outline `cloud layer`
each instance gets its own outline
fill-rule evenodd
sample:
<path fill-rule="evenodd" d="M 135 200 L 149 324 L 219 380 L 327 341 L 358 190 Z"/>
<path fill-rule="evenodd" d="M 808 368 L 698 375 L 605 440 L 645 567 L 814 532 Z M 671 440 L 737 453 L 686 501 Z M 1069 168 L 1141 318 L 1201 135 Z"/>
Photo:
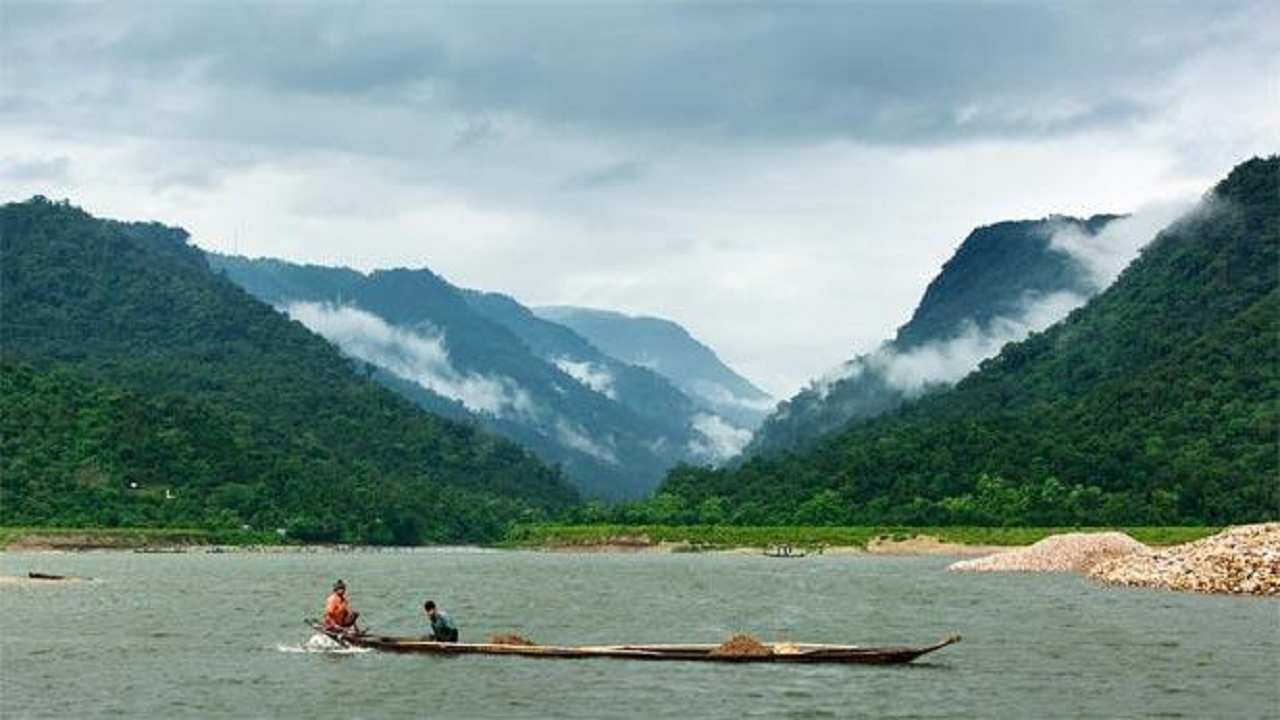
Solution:
<path fill-rule="evenodd" d="M 1110 285 L 1120 273 L 1159 232 L 1193 207 L 1190 201 L 1168 201 L 1143 207 L 1126 216 L 1112 221 L 1094 236 L 1083 233 L 1078 227 L 1066 226 L 1052 236 L 1049 247 L 1074 257 L 1088 270 L 1096 287 L 1101 289 Z"/>
<path fill-rule="evenodd" d="M 1151 202 L 1196 196 L 1247 155 L 1280 149 L 1280 110 L 1275 102 L 1276 51 L 1267 29 L 1280 25 L 1276 4 L 1258 1 L 1129 3 L 985 2 L 758 4 L 475 4 L 220 2 L 6 2 L 0 12 L 0 193 L 6 201 L 38 193 L 70 199 L 96 213 L 184 225 L 206 249 L 357 267 L 428 266 L 463 286 L 504 291 L 529 305 L 577 304 L 672 318 L 684 325 L 745 375 L 783 398 L 822 369 L 869 348 L 904 321 L 926 283 L 968 230 L 997 220 L 1129 211 Z"/>
<path fill-rule="evenodd" d="M 873 371 L 890 387 L 912 398 L 933 386 L 953 384 L 977 368 L 982 360 L 995 356 L 1007 343 L 1021 341 L 1034 332 L 1042 331 L 1088 301 L 1090 296 L 1064 291 L 1046 294 L 1029 292 L 1018 304 L 1018 311 L 1012 315 L 996 317 L 981 326 L 971 321 L 952 338 L 925 344 L 903 352 L 887 344 L 868 354 L 855 358 L 825 373 L 813 386 L 820 397 L 827 396 L 834 384 L 843 379 L 855 379 L 864 372 Z M 1073 257 L 1091 276 L 1095 292 L 1104 291 L 1160 232 L 1180 217 L 1201 207 L 1188 202 L 1165 202 L 1145 207 L 1132 214 L 1110 221 L 1095 235 L 1085 234 L 1077 224 L 1064 224 L 1050 237 L 1050 248 Z"/>
<path fill-rule="evenodd" d="M 447 398 L 459 401 L 469 409 L 501 418 L 533 417 L 537 411 L 528 394 L 509 378 L 461 372 L 451 364 L 444 336 L 425 332 L 416 332 L 389 325 L 377 316 L 355 308 L 324 303 L 293 303 L 285 309 L 288 315 L 338 346 L 349 356 L 371 363 Z"/>

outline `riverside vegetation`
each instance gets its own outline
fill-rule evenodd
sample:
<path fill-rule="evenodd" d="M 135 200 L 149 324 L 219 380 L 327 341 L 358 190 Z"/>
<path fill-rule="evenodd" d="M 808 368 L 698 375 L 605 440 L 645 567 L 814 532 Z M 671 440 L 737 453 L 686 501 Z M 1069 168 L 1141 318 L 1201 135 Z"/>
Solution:
<path fill-rule="evenodd" d="M 787 544 L 797 548 L 840 547 L 866 547 L 875 540 L 902 541 L 925 537 L 948 543 L 977 546 L 1024 546 L 1061 533 L 1080 531 L 1079 528 L 1045 527 L 905 526 L 774 526 L 599 524 L 563 525 L 547 523 L 515 526 L 503 544 L 513 547 L 594 547 L 611 545 L 645 547 L 666 544 L 689 549 L 766 548 L 772 545 Z M 1130 527 L 1121 529 L 1129 536 L 1149 545 L 1168 545 L 1200 539 L 1218 532 L 1218 527 Z"/>
<path fill-rule="evenodd" d="M 800 549 L 827 547 L 864 548 L 878 542 L 898 542 L 926 538 L 953 545 L 1022 547 L 1062 533 L 1081 532 L 1080 528 L 1037 527 L 769 526 L 654 525 L 518 523 L 491 546 L 506 548 L 649 548 L 665 546 L 680 551 L 764 548 L 784 544 Z M 173 528 L 74 528 L 38 526 L 0 527 L 0 550 L 16 547 L 62 549 L 133 548 L 189 548 L 250 546 L 259 547 L 287 547 L 307 544 L 277 533 L 238 529 L 216 530 Z M 1148 545 L 1163 546 L 1194 541 L 1214 534 L 1219 529 L 1207 527 L 1128 527 L 1119 530 Z"/>

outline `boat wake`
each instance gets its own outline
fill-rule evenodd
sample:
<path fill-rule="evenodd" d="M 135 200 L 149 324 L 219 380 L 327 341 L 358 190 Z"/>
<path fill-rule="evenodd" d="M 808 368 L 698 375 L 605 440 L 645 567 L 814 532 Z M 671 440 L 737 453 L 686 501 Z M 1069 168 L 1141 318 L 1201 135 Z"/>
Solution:
<path fill-rule="evenodd" d="M 352 654 L 360 654 L 371 652 L 372 648 L 346 646 L 322 633 L 315 633 L 305 643 L 297 645 L 277 645 L 277 649 L 281 652 L 292 653 Z"/>

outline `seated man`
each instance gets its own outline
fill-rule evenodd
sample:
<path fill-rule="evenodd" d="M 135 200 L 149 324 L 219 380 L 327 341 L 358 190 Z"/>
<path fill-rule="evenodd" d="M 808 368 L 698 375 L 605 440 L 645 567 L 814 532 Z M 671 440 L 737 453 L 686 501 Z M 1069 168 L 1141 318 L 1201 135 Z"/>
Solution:
<path fill-rule="evenodd" d="M 326 631 L 335 632 L 359 632 L 356 623 L 359 613 L 350 609 L 346 595 L 346 584 L 340 579 L 335 582 L 332 593 L 326 600 L 324 626 Z"/>
<path fill-rule="evenodd" d="M 433 600 L 427 600 L 424 604 L 424 610 L 430 622 L 432 631 L 428 639 L 443 642 L 457 642 L 459 634 L 455 624 L 449 616 L 441 611 L 437 610 L 436 605 Z"/>

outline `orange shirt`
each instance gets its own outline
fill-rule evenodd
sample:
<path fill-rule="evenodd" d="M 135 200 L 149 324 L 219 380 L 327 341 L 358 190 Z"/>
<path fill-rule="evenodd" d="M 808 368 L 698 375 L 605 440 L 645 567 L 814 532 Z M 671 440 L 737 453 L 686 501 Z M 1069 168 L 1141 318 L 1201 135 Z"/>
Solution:
<path fill-rule="evenodd" d="M 325 626 L 328 628 L 344 628 L 350 624 L 349 619 L 350 612 L 347 600 L 344 596 L 334 591 L 327 599 L 325 609 Z"/>

